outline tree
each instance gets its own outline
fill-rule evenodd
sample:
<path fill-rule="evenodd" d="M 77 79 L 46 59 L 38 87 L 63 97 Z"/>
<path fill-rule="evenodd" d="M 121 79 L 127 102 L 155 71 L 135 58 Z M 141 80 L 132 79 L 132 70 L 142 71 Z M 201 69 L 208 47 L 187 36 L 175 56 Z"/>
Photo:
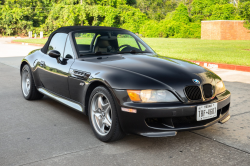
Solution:
<path fill-rule="evenodd" d="M 169 12 L 174 11 L 177 6 L 178 2 L 177 0 L 137 0 L 135 5 L 134 6 L 135 8 L 139 8 L 142 12 L 147 14 L 149 18 L 156 20 L 158 20 L 158 21 L 165 18 L 166 14 Z"/>

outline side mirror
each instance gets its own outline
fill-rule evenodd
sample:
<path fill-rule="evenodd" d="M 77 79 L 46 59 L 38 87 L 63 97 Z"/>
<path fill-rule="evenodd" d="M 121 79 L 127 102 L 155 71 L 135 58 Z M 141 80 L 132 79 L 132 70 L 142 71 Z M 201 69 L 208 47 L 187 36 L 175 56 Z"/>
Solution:
<path fill-rule="evenodd" d="M 48 55 L 53 58 L 59 58 L 61 55 L 59 51 L 55 50 L 52 50 L 48 52 Z"/>

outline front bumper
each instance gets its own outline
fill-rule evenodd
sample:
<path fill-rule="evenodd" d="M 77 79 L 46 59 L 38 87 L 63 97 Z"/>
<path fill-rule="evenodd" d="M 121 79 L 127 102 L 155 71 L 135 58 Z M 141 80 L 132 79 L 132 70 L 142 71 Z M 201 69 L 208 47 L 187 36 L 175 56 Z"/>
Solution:
<path fill-rule="evenodd" d="M 138 134 L 144 136 L 152 137 L 156 137 L 175 136 L 177 131 L 188 130 L 192 130 L 205 128 L 214 124 L 218 122 L 225 123 L 230 118 L 229 111 L 231 94 L 228 90 L 216 96 L 212 101 L 194 104 L 185 104 L 180 102 L 174 103 L 134 103 L 129 100 L 128 96 L 126 91 L 122 90 L 118 90 L 112 89 L 115 95 L 120 107 L 131 108 L 136 109 L 138 113 L 130 113 L 118 110 L 118 117 L 122 128 L 124 132 L 129 133 Z M 217 117 L 211 119 L 200 121 L 196 121 L 196 108 L 200 105 L 208 104 L 211 103 L 217 103 Z"/>

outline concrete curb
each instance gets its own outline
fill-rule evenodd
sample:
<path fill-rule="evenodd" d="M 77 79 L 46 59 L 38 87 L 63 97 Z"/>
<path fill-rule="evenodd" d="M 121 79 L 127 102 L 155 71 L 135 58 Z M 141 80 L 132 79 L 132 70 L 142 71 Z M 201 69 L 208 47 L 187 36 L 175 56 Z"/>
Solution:
<path fill-rule="evenodd" d="M 238 65 L 224 64 L 219 63 L 207 62 L 198 61 L 188 60 L 189 61 L 190 61 L 204 67 L 209 68 L 218 69 L 216 68 L 223 69 L 234 70 L 239 71 L 250 72 L 250 66 L 242 66 Z"/>

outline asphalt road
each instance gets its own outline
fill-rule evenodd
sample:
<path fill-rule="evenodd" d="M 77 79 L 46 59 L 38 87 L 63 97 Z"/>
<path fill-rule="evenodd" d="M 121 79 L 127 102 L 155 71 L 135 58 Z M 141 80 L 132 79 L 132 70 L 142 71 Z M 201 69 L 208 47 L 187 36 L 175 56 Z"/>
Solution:
<path fill-rule="evenodd" d="M 232 101 L 230 109 L 232 117 L 226 124 L 216 124 L 206 129 L 201 130 L 180 132 L 175 137 L 153 138 L 149 138 L 132 135 L 125 136 L 125 139 L 112 143 L 103 143 L 96 139 L 90 127 L 89 122 L 87 117 L 51 99 L 45 97 L 41 100 L 33 101 L 27 101 L 23 98 L 20 87 L 20 82 L 19 65 L 23 56 L 36 47 L 17 45 L 5 43 L 11 39 L 0 39 L 0 147 L 0 166 L 21 165 L 27 165 L 50 166 L 63 165 L 67 166 L 76 165 L 176 165 L 210 165 L 241 165 L 250 166 L 250 103 L 249 99 L 250 89 L 250 73 L 241 72 L 226 70 L 214 70 L 217 74 L 223 78 L 226 86 L 232 92 Z"/>

